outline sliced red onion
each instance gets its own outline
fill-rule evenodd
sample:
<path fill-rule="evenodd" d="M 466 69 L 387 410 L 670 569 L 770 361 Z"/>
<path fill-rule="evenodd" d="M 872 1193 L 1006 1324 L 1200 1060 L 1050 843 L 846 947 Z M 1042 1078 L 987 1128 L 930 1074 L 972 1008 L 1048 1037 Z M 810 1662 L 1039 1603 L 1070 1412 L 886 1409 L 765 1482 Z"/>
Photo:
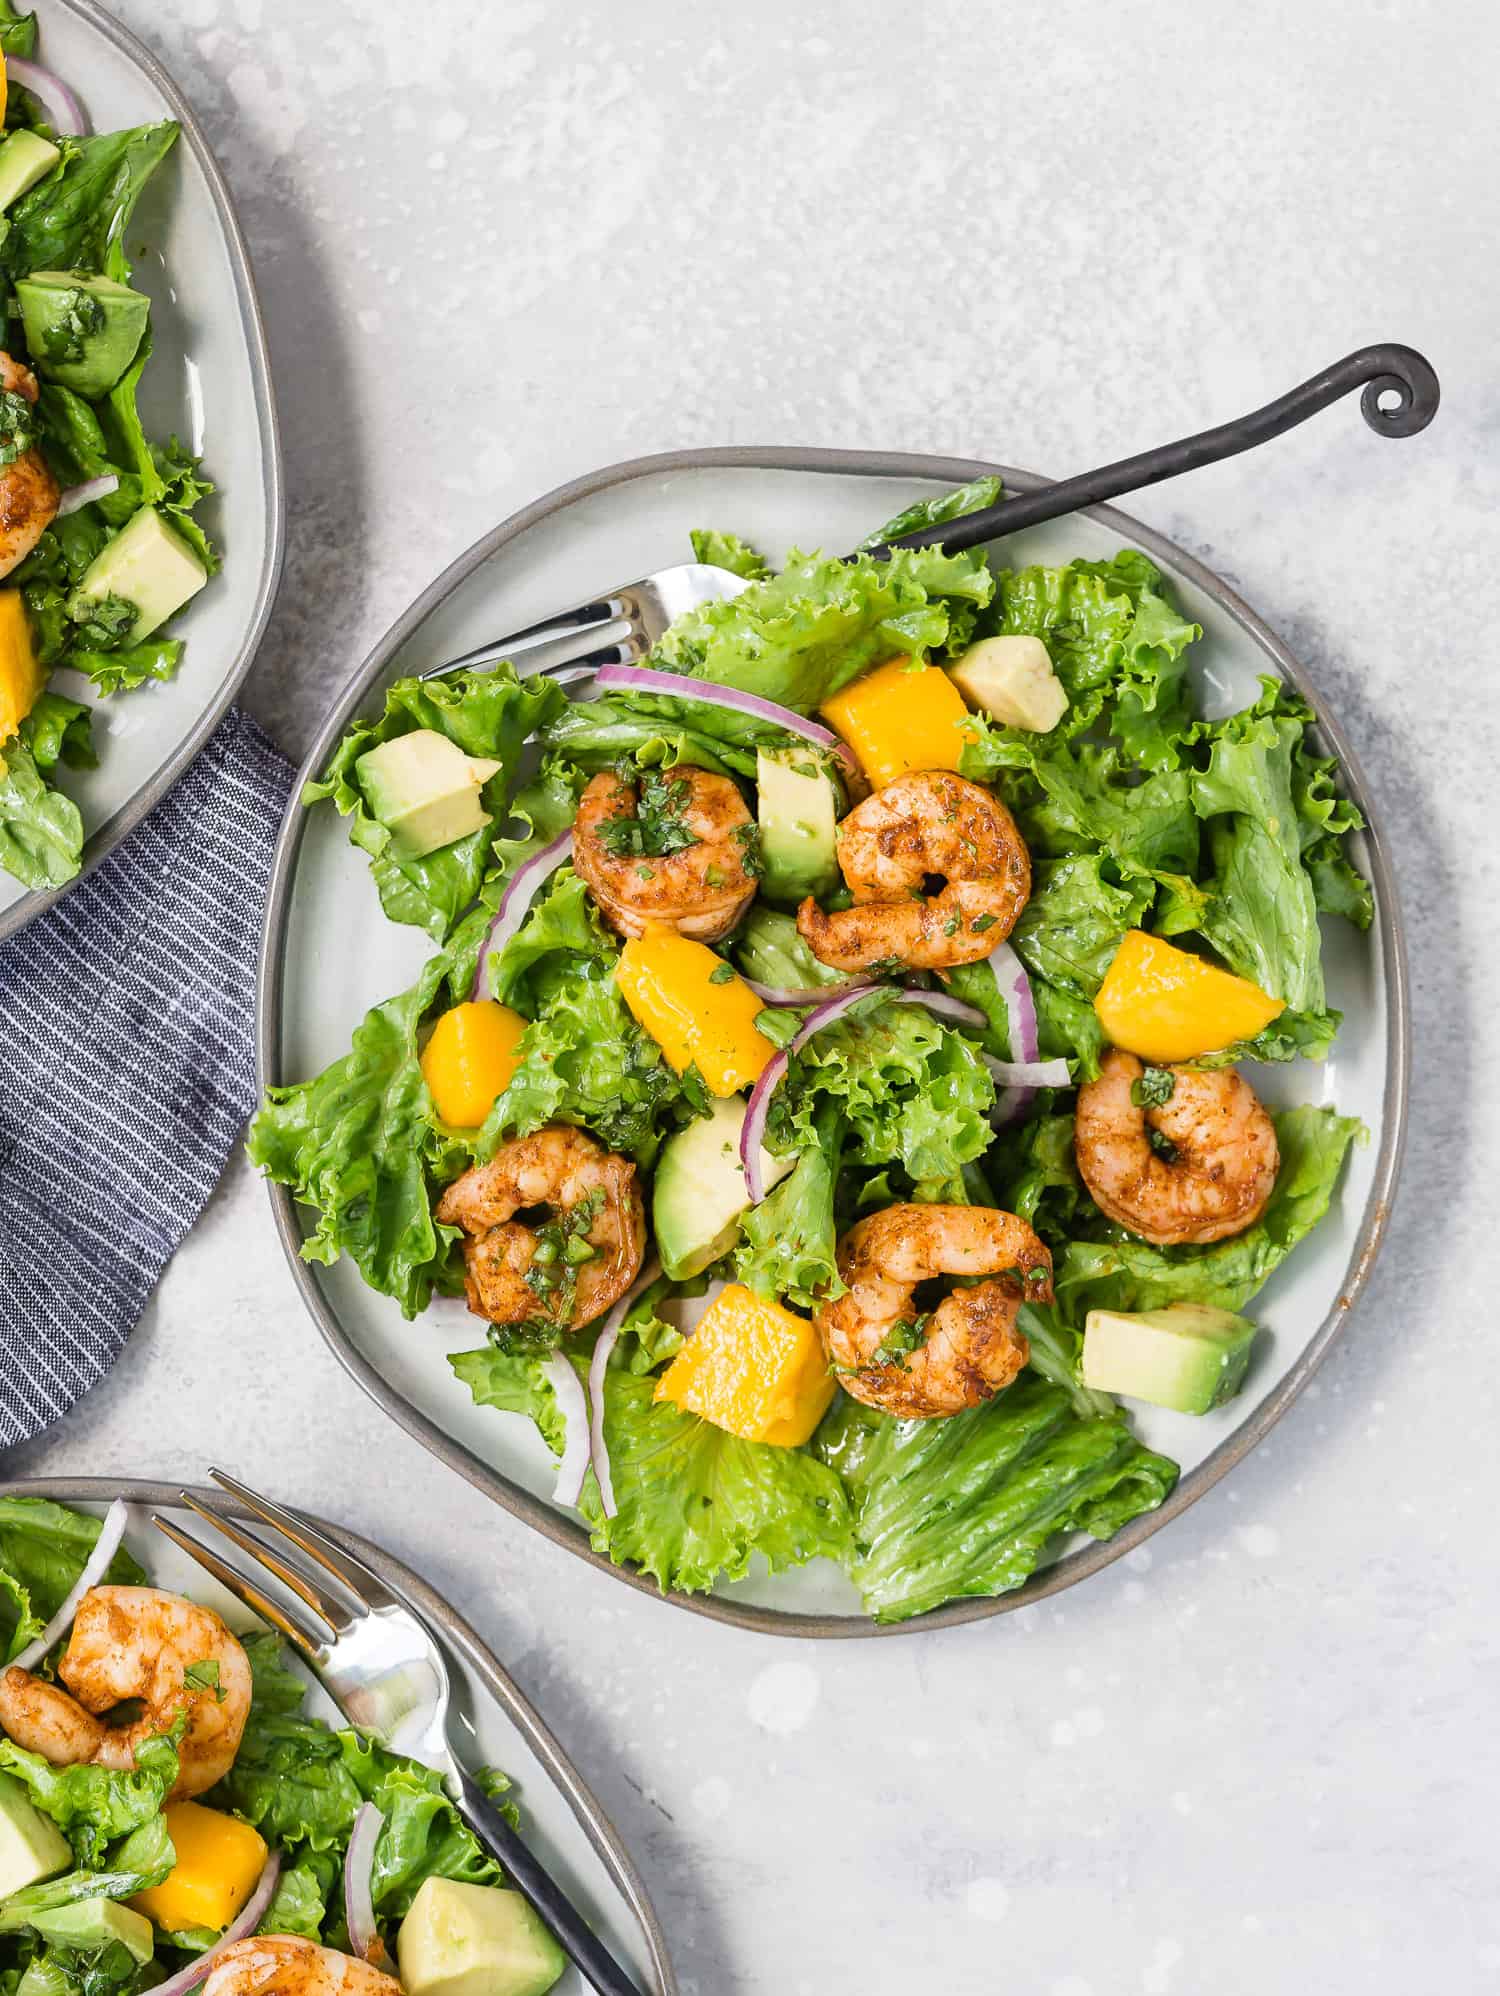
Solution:
<path fill-rule="evenodd" d="M 893 988 L 867 984 L 850 988 L 818 1004 L 789 1043 L 766 1065 L 752 1090 L 740 1134 L 740 1159 L 751 1203 L 760 1204 L 767 1192 L 761 1161 L 771 1100 L 789 1068 L 790 1059 L 816 1034 L 841 1017 L 862 1000 L 876 993 L 893 1003 L 916 1003 L 960 1023 L 983 1027 L 987 1020 L 980 1010 L 947 993 Z"/>
<path fill-rule="evenodd" d="M 988 959 L 995 976 L 998 989 L 1007 1009 L 1010 1051 L 1014 1061 L 1025 1063 L 1040 1060 L 1040 1045 L 1036 1009 L 1028 975 L 1018 956 L 1008 942 L 1001 942 Z"/>
<path fill-rule="evenodd" d="M 61 495 L 56 511 L 58 517 L 65 516 L 96 500 L 107 496 L 117 490 L 120 482 L 117 475 L 110 474 L 91 479 L 64 490 Z"/>
<path fill-rule="evenodd" d="M 703 1317 L 728 1285 L 724 1278 L 715 1278 L 701 1295 L 666 1297 L 657 1307 L 657 1316 L 677 1330 L 685 1341 L 691 1337 Z"/>
<path fill-rule="evenodd" d="M 658 694 L 714 705 L 778 727 L 839 756 L 852 771 L 856 767 L 851 751 L 832 731 L 779 704 L 739 689 L 655 668 L 607 664 L 599 670 L 594 681 L 597 687 Z"/>
<path fill-rule="evenodd" d="M 254 1890 L 239 1915 L 214 1945 L 174 1975 L 155 1985 L 151 1996 L 185 1996 L 204 1981 L 220 1955 L 231 1946 L 256 1932 L 274 1897 L 282 1862 L 280 1854 L 273 1850 L 269 1856 Z"/>
<path fill-rule="evenodd" d="M 543 1362 L 542 1370 L 552 1387 L 564 1424 L 564 1450 L 558 1469 L 553 1496 L 557 1503 L 571 1507 L 577 1505 L 590 1462 L 591 1436 L 588 1403 L 583 1384 L 571 1360 L 560 1351 L 555 1351 Z"/>
<path fill-rule="evenodd" d="M 591 1458 L 604 1516 L 611 1519 L 617 1514 L 611 1466 L 605 1434 L 605 1377 L 608 1364 L 628 1312 L 638 1298 L 661 1275 L 659 1264 L 653 1259 L 646 1263 L 636 1281 L 609 1313 L 597 1339 L 588 1374 L 588 1394 L 590 1409 Z"/>
<path fill-rule="evenodd" d="M 981 1057 L 993 1078 L 1009 1087 L 1042 1088 L 1066 1088 L 1072 1084 L 1067 1059 L 1060 1057 L 1045 1061 L 1007 1062 L 984 1052 Z"/>
<path fill-rule="evenodd" d="M 77 1581 L 40 1634 L 11 1660 L 16 1668 L 31 1670 L 71 1626 L 84 1596 L 102 1580 L 121 1542 L 128 1518 L 127 1506 L 122 1499 L 116 1499 L 109 1506 L 93 1549 Z"/>
<path fill-rule="evenodd" d="M 521 864 L 506 887 L 498 912 L 480 948 L 471 994 L 475 1000 L 493 997 L 489 975 L 489 962 L 519 930 L 540 887 L 547 878 L 571 856 L 572 832 L 570 827 Z"/>
<path fill-rule="evenodd" d="M 79 137 L 87 135 L 89 128 L 88 118 L 78 97 L 53 71 L 29 59 L 7 55 L 5 65 L 8 78 L 23 86 L 37 98 L 50 126 L 61 135 Z"/>
<path fill-rule="evenodd" d="M 742 980 L 766 1006 L 776 1008 L 798 1008 L 820 1003 L 839 992 L 840 987 L 832 985 L 802 989 L 773 987 L 747 977 Z M 866 986 L 862 989 L 873 989 L 877 987 Z"/>
<path fill-rule="evenodd" d="M 1032 1086 L 1017 1086 L 1004 1089 L 998 1095 L 990 1117 L 992 1128 L 1001 1128 L 1023 1119 L 1030 1111 L 1037 1092 Z"/>
<path fill-rule="evenodd" d="M 373 1802 L 366 1801 L 356 1814 L 345 1859 L 344 1872 L 345 1913 L 352 1954 L 383 1972 L 389 1968 L 389 1956 L 379 1932 L 373 1907 L 372 1876 L 376 1847 L 384 1825 L 384 1817 Z"/>

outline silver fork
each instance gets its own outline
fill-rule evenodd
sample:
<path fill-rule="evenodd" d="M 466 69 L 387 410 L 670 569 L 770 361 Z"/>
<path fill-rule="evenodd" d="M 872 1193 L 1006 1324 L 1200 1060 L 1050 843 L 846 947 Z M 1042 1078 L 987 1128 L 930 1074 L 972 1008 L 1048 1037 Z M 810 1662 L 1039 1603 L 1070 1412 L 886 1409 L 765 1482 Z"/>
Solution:
<path fill-rule="evenodd" d="M 1396 439 L 1416 434 L 1432 420 L 1441 399 L 1438 378 L 1425 356 L 1400 343 L 1382 343 L 1359 349 L 1249 414 L 1130 457 L 865 548 L 864 553 L 886 557 L 893 549 L 943 546 L 950 554 L 987 543 L 1022 529 L 1090 507 L 1248 450 L 1279 436 L 1357 388 L 1361 390 L 1361 413 L 1375 434 Z M 749 585 L 717 565 L 693 563 L 659 570 L 598 599 L 491 642 L 419 675 L 424 680 L 526 654 L 569 639 L 573 648 L 541 669 L 560 680 L 573 678 L 607 664 L 636 664 L 647 656 L 673 619 L 704 603 L 735 596 Z M 623 625 L 622 636 L 601 645 L 607 627 Z"/>
<path fill-rule="evenodd" d="M 608 1951 L 454 1752 L 449 1725 L 450 1683 L 445 1653 L 420 1616 L 367 1566 L 304 1519 L 214 1468 L 212 1478 L 275 1534 L 269 1541 L 183 1490 L 181 1503 L 231 1543 L 253 1565 L 248 1573 L 168 1518 L 153 1513 L 153 1525 L 252 1611 L 269 1622 L 294 1644 L 349 1721 L 387 1747 L 439 1771 L 452 1803 L 555 1936 L 559 1944 L 600 1996 L 643 1996 L 639 1987 Z M 255 1577 L 258 1568 L 267 1571 L 311 1612 L 309 1621 L 268 1594 Z"/>

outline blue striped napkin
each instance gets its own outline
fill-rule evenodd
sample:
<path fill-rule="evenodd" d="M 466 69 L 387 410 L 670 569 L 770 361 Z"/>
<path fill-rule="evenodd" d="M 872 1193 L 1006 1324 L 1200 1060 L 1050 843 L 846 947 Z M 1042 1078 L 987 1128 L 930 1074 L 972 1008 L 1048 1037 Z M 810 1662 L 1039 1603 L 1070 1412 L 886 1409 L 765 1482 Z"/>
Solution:
<path fill-rule="evenodd" d="M 0 1447 L 26 1440 L 63 1415 L 114 1363 L 168 1259 L 206 1204 L 254 1100 L 253 1033 L 255 964 L 273 847 L 291 782 L 291 767 L 247 715 L 233 710 L 168 798 L 99 867 L 56 906 L 0 947 Z"/>

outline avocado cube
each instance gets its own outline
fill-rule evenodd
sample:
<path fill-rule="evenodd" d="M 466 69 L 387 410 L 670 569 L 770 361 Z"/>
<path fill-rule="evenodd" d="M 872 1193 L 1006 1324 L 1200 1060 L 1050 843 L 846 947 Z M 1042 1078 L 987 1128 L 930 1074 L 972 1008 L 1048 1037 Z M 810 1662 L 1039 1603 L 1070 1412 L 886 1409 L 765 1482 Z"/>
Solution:
<path fill-rule="evenodd" d="M 452 844 L 493 821 L 482 801 L 483 786 L 503 767 L 499 760 L 468 756 L 455 742 L 435 729 L 418 729 L 379 744 L 356 759 L 355 774 L 371 814 L 391 831 L 405 855 L 415 859 Z"/>
<path fill-rule="evenodd" d="M 108 542 L 86 570 L 76 595 L 101 601 L 113 597 L 131 604 L 138 614 L 122 640 L 132 644 L 150 635 L 206 584 L 209 575 L 195 552 L 155 509 L 148 506 L 138 510 L 115 537 Z"/>
<path fill-rule="evenodd" d="M 16 293 L 32 363 L 37 373 L 87 398 L 99 398 L 115 386 L 134 360 L 149 322 L 150 301 L 144 294 L 106 276 L 73 271 L 39 271 L 17 280 Z"/>
<path fill-rule="evenodd" d="M 433 1876 L 423 1882 L 399 1931 L 397 1946 L 400 1975 L 407 1996 L 544 1996 L 568 1966 L 563 1952 L 526 1900 L 514 1891 L 465 1883 Z"/>
<path fill-rule="evenodd" d="M 54 1822 L 35 1807 L 21 1782 L 12 1775 L 0 1773 L 0 1899 L 70 1868 L 74 1860 L 71 1847 Z"/>
<path fill-rule="evenodd" d="M 1250 1320 L 1210 1306 L 1182 1301 L 1156 1310 L 1136 1313 L 1097 1309 L 1086 1314 L 1081 1375 L 1084 1385 L 1185 1413 L 1202 1414 L 1235 1396 L 1244 1381 L 1257 1328 Z"/>
<path fill-rule="evenodd" d="M 796 903 L 809 895 L 817 896 L 841 884 L 836 855 L 836 825 L 840 796 L 818 753 L 810 747 L 757 750 L 758 817 L 764 870 L 760 891 L 772 902 Z"/>
<path fill-rule="evenodd" d="M 62 156 L 59 149 L 33 131 L 20 128 L 10 134 L 0 146 L 0 210 L 7 208 L 50 172 Z"/>
<path fill-rule="evenodd" d="M 150 1921 L 141 1914 L 116 1901 L 101 1897 L 85 1899 L 32 1915 L 29 1922 L 44 1939 L 73 1949 L 93 1951 L 115 1942 L 121 1943 L 139 1965 L 153 1960 L 155 1935 Z"/>

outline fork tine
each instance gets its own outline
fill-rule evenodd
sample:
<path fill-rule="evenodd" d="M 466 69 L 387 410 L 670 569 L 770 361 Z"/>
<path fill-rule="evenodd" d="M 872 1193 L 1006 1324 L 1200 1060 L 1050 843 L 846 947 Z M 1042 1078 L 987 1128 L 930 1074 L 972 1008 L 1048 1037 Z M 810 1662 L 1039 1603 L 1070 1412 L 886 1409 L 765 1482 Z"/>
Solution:
<path fill-rule="evenodd" d="M 632 622 L 616 602 L 584 606 L 580 611 L 487 642 L 458 657 L 420 673 L 421 680 L 444 677 L 465 669 L 506 659 L 520 660 L 532 652 L 576 641 L 549 663 L 548 672 L 581 658 L 597 646 L 600 632 L 614 625 L 632 626 Z M 601 615 L 584 615 L 597 610 Z"/>
<path fill-rule="evenodd" d="M 269 1622 L 298 1647 L 311 1663 L 319 1663 L 324 1645 L 305 1631 L 278 1605 L 210 1548 L 160 1514 L 152 1513 L 152 1522 L 168 1539 L 252 1611 Z"/>
<path fill-rule="evenodd" d="M 335 1635 L 346 1631 L 355 1619 L 343 1604 L 323 1597 L 316 1589 L 302 1567 L 292 1562 L 258 1536 L 242 1529 L 237 1523 L 196 1499 L 189 1490 L 180 1492 L 181 1501 L 193 1514 L 211 1526 L 251 1559 L 263 1566 L 304 1602 Z"/>
<path fill-rule="evenodd" d="M 310 1558 L 341 1582 L 365 1610 L 398 1604 L 377 1574 L 356 1556 L 331 1540 L 305 1517 L 260 1494 L 227 1473 L 211 1467 L 210 1476 L 224 1491 L 238 1499 L 267 1525 L 282 1534 Z"/>

